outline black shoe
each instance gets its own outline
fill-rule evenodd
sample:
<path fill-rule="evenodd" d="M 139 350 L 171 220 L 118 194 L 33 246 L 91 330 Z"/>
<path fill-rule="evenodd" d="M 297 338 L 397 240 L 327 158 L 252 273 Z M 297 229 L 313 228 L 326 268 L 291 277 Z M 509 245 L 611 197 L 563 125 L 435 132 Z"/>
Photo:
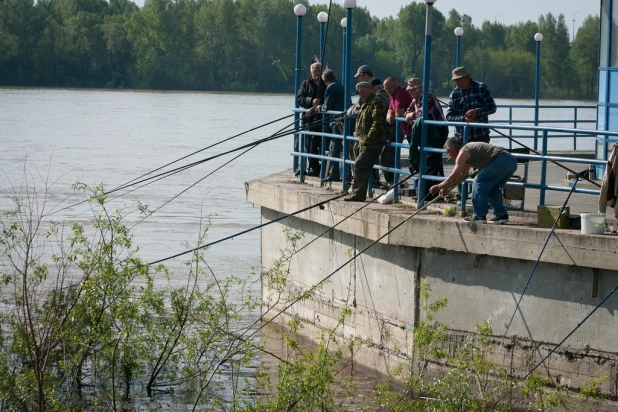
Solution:
<path fill-rule="evenodd" d="M 300 175 L 300 171 L 298 170 L 294 172 L 293 175 L 294 177 L 298 177 Z"/>
<path fill-rule="evenodd" d="M 336 178 L 331 175 L 329 175 L 329 176 L 323 179 L 321 179 L 321 182 L 340 182 L 342 181 L 341 178 Z"/>
<path fill-rule="evenodd" d="M 349 196 L 351 197 L 344 198 L 344 201 L 355 202 L 363 202 L 366 200 L 364 199 L 360 199 L 353 196 Z"/>

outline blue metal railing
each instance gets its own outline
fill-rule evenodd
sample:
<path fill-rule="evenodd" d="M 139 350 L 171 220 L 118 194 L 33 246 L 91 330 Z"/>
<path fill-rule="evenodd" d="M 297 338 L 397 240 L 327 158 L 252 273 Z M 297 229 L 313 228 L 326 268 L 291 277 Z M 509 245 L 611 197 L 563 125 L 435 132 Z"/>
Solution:
<path fill-rule="evenodd" d="M 540 190 L 539 204 L 544 205 L 546 191 L 558 191 L 569 192 L 571 188 L 548 185 L 546 180 L 547 162 L 556 161 L 568 163 L 578 163 L 604 167 L 607 161 L 584 158 L 579 158 L 548 156 L 548 142 L 551 138 L 570 136 L 594 138 L 602 137 L 607 142 L 618 142 L 618 132 L 611 132 L 589 129 L 566 128 L 520 125 L 516 123 L 531 123 L 527 120 L 513 120 L 510 115 L 511 124 L 497 124 L 493 122 L 489 124 L 433 121 L 427 120 L 428 125 L 437 125 L 458 126 L 463 127 L 464 141 L 467 141 L 469 127 L 479 127 L 506 131 L 505 135 L 513 139 L 531 138 L 535 134 L 541 134 L 541 155 L 512 154 L 517 158 L 541 161 L 541 168 L 540 183 L 509 182 L 508 186 L 536 189 Z M 345 147 L 350 147 L 349 142 L 359 141 L 358 137 L 326 133 L 324 127 L 322 132 L 308 131 L 297 131 L 303 142 L 305 135 L 322 136 L 321 154 L 317 155 L 294 150 L 291 155 L 295 157 L 311 158 L 350 165 L 354 165 L 354 161 L 350 159 L 349 154 L 345 149 L 342 158 L 336 158 L 325 155 L 325 150 L 327 138 L 343 139 Z M 395 164 L 392 169 L 375 164 L 374 169 L 394 172 L 394 181 L 400 181 L 400 175 L 410 176 L 411 172 L 400 168 L 401 149 L 409 149 L 409 143 L 402 143 L 400 128 L 396 126 L 396 142 L 387 142 L 388 146 L 395 147 Z M 461 193 L 462 198 L 461 207 L 464 211 L 467 198 L 466 187 L 463 183 L 472 183 L 471 178 L 462 183 Z M 418 177 L 428 182 L 445 180 L 443 176 L 422 175 Z M 583 189 L 575 189 L 574 192 L 591 195 L 599 195 L 599 190 Z M 443 154 L 446 150 L 426 147 L 422 149 L 421 153 L 436 152 Z M 543 106 L 547 108 L 572 108 L 576 112 L 583 106 Z M 322 166 L 320 172 L 320 179 L 326 178 L 327 170 Z M 324 115 L 340 116 L 345 112 L 331 111 Z M 561 123 L 574 121 L 566 121 L 544 120 L 543 123 Z M 592 122 L 588 120 L 575 120 L 575 124 Z M 529 132 L 519 138 L 514 132 Z M 342 183 L 342 190 L 348 188 L 345 179 Z M 372 189 L 372 179 L 369 180 L 369 190 L 370 194 Z M 295 112 L 306 112 L 306 109 L 294 109 Z M 405 118 L 396 118 L 397 122 L 405 121 Z M 395 199 L 399 188 L 395 186 Z M 527 105 L 520 105 L 526 108 L 532 107 Z M 511 108 L 516 108 L 519 106 L 505 106 Z M 301 182 L 305 176 L 301 174 Z"/>
<path fill-rule="evenodd" d="M 551 120 L 538 120 L 539 126 L 545 124 L 563 124 L 571 126 L 572 129 L 588 129 L 580 126 L 591 124 L 593 129 L 596 124 L 596 105 L 538 105 L 539 110 L 548 109 L 573 110 L 573 114 L 572 119 L 561 120 L 557 119 Z M 508 119 L 500 119 L 495 116 L 490 120 L 489 124 L 513 124 L 524 125 L 528 124 L 535 125 L 536 121 L 528 116 L 524 119 L 514 118 L 514 109 L 521 110 L 536 110 L 536 106 L 532 104 L 511 105 L 499 104 L 497 106 L 498 110 L 504 109 L 508 109 Z M 587 134 L 583 135 L 576 132 L 552 135 L 552 138 L 558 138 L 573 137 L 573 150 L 578 150 L 577 141 L 577 137 L 591 137 Z M 511 130 L 509 130 L 509 137 L 520 139 L 533 139 L 534 150 L 538 150 L 538 140 L 536 135 L 513 135 Z M 591 119 L 582 119 L 580 115 L 582 111 L 589 111 L 594 110 L 594 114 Z M 509 140 L 509 149 L 512 149 L 512 142 Z"/>

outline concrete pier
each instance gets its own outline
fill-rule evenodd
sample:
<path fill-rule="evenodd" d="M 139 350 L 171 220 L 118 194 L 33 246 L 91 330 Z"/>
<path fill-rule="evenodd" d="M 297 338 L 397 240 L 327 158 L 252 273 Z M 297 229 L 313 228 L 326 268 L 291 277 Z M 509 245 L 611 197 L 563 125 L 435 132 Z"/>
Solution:
<path fill-rule="evenodd" d="M 524 376 L 594 308 L 618 283 L 618 235 L 586 235 L 577 230 L 557 229 L 549 242 L 507 335 L 503 335 L 527 279 L 548 235 L 550 229 L 536 227 L 533 210 L 512 213 L 514 220 L 507 225 L 469 224 L 456 217 L 444 217 L 440 208 L 422 212 L 391 232 L 349 264 L 344 263 L 405 220 L 416 210 L 413 204 L 371 205 L 355 213 L 364 203 L 348 203 L 339 199 L 263 228 L 261 239 L 262 266 L 264 274 L 281 256 L 281 251 L 290 246 L 283 229 L 292 229 L 303 234 L 298 247 L 314 242 L 290 260 L 288 283 L 283 291 L 273 288 L 265 274 L 262 287 L 263 312 L 272 317 L 282 309 L 281 303 L 285 298 L 311 289 L 313 285 L 323 282 L 314 295 L 289 307 L 281 317 L 282 321 L 298 316 L 307 326 L 301 332 L 313 338 L 318 327 L 335 327 L 343 307 L 349 307 L 353 312 L 337 330 L 343 350 L 356 361 L 383 374 L 401 362 L 410 362 L 413 326 L 424 317 L 420 300 L 421 283 L 431 286 L 431 300 L 446 297 L 448 304 L 434 317 L 449 328 L 448 345 L 458 345 L 464 337 L 473 335 L 478 324 L 488 321 L 493 329 L 495 349 L 491 361 L 505 367 L 515 376 Z M 618 296 L 612 296 L 538 370 L 558 383 L 577 388 L 587 381 L 607 373 L 610 377 L 602 387 L 605 394 L 618 397 Z M 247 183 L 247 201 L 260 205 L 263 223 L 336 196 L 337 192 L 308 183 L 303 184 L 293 181 L 290 170 Z M 596 211 L 596 196 L 574 195 L 571 212 Z M 550 204 L 561 204 L 562 193 L 555 193 L 559 198 L 548 196 Z M 362 342 L 351 353 L 347 348 L 346 341 Z M 570 185 L 562 171 L 557 175 L 564 185 Z M 527 199 L 526 207 L 536 209 L 536 204 Z M 327 232 L 328 228 L 340 222 L 335 229 Z"/>

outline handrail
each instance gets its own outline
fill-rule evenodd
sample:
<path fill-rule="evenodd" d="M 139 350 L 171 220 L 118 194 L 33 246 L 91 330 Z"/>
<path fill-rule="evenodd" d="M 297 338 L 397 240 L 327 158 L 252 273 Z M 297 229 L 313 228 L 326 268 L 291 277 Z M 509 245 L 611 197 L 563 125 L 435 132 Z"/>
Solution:
<path fill-rule="evenodd" d="M 534 136 L 515 136 L 513 132 L 527 132 L 531 134 L 537 132 L 542 143 L 542 154 L 513 154 L 514 157 L 542 162 L 541 169 L 540 183 L 533 183 L 509 182 L 506 186 L 521 187 L 540 190 L 540 204 L 543 205 L 545 200 L 545 191 L 570 191 L 570 188 L 550 185 L 546 183 L 546 163 L 553 161 L 601 166 L 605 166 L 607 161 L 592 159 L 551 156 L 547 156 L 547 143 L 548 139 L 568 136 L 572 135 L 582 137 L 602 138 L 608 142 L 618 141 L 618 132 L 589 129 L 567 128 L 551 126 L 531 126 L 520 124 L 491 123 L 490 124 L 428 120 L 427 125 L 444 125 L 452 127 L 463 127 L 465 137 L 470 127 L 505 130 L 507 138 L 534 138 Z M 290 153 L 294 157 L 318 159 L 348 165 L 354 165 L 354 161 L 347 158 L 336 158 L 326 155 L 325 144 L 328 138 L 341 139 L 348 142 L 359 141 L 358 137 L 324 132 L 324 127 L 322 132 L 299 130 L 295 133 L 303 137 L 307 135 L 322 137 L 321 154 L 304 153 L 304 148 L 300 147 Z M 401 134 L 398 123 L 406 119 L 397 116 L 396 142 L 386 142 L 387 146 L 395 147 L 395 167 L 385 167 L 375 164 L 374 169 L 393 172 L 395 176 L 395 181 L 399 181 L 399 175 L 409 176 L 412 172 L 400 168 L 401 149 L 409 149 L 409 143 L 401 143 Z M 418 177 L 426 182 L 445 180 L 442 176 L 422 175 Z M 599 195 L 599 190 L 578 188 L 573 192 L 589 195 Z M 561 106 L 547 105 L 540 108 L 569 108 L 573 109 L 590 108 L 595 106 Z M 569 120 L 550 120 L 544 119 L 538 123 L 573 123 Z M 422 152 L 438 152 L 445 153 L 444 149 L 425 147 Z M 333 115 L 338 116 L 345 113 L 341 111 L 326 111 L 323 115 Z M 536 106 L 520 105 L 503 106 L 511 108 L 533 108 Z M 465 207 L 466 201 L 466 192 L 462 189 L 462 211 Z M 296 108 L 294 113 L 304 113 L 308 109 Z M 325 178 L 325 166 L 320 170 L 320 178 Z M 589 120 L 575 120 L 579 123 L 593 123 Z M 372 191 L 372 179 L 370 179 L 368 191 Z M 534 121 L 525 120 L 520 123 L 534 123 Z M 342 182 L 342 190 L 347 187 L 346 182 Z M 395 186 L 395 198 L 399 189 Z M 301 181 L 305 180 L 301 172 Z M 473 181 L 469 179 L 464 182 L 469 183 Z"/>

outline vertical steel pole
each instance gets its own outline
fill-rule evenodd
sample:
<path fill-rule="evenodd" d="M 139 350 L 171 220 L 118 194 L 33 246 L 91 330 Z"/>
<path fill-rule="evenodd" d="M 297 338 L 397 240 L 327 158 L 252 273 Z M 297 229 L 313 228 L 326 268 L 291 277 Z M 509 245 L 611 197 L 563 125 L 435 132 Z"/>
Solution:
<path fill-rule="evenodd" d="M 461 36 L 456 36 L 457 41 L 456 44 L 456 67 L 460 67 L 461 65 Z"/>
<path fill-rule="evenodd" d="M 294 106 L 297 110 L 299 107 L 297 99 L 297 95 L 300 87 L 300 76 L 301 54 L 302 19 L 303 15 L 297 15 L 297 25 L 296 48 L 295 82 L 294 95 Z M 294 134 L 294 152 L 300 152 L 300 138 L 299 134 Z M 293 172 L 298 171 L 300 166 L 298 156 L 293 156 Z M 295 123 L 294 124 L 294 128 L 297 132 L 299 129 L 299 124 L 300 114 L 295 111 L 294 116 Z M 295 7 L 295 13 L 297 13 L 297 9 Z M 299 171 L 303 174 L 303 169 Z"/>
<path fill-rule="evenodd" d="M 352 28 L 352 9 L 348 8 L 347 10 L 344 40 L 345 40 L 344 55 L 344 75 L 345 101 L 348 102 L 351 95 L 352 85 L 351 65 L 350 63 Z M 345 161 L 349 159 L 350 145 L 350 141 L 346 138 L 350 135 L 350 119 L 346 118 L 344 122 L 343 158 L 344 162 L 343 167 L 342 180 L 342 186 L 343 190 L 348 190 L 348 177 L 350 173 L 350 167 Z"/>
<path fill-rule="evenodd" d="M 325 38 L 325 34 L 326 24 L 321 22 L 320 25 L 320 52 L 319 61 L 322 65 L 322 73 L 325 69 L 324 58 Z M 323 159 L 320 162 L 320 179 L 324 179 L 327 173 L 326 166 L 327 161 Z M 321 137 L 320 151 L 320 155 L 324 157 L 326 150 L 326 146 L 327 138 L 324 136 Z M 327 115 L 322 115 L 322 133 L 327 133 L 327 122 L 324 121 Z"/>
<path fill-rule="evenodd" d="M 425 123 L 428 118 L 428 94 L 430 89 L 429 85 L 431 46 L 432 20 L 433 3 L 427 2 L 426 13 L 425 48 L 424 58 L 423 81 L 422 108 L 422 130 L 419 155 L 419 179 L 417 195 L 417 200 L 419 207 L 421 206 L 422 196 L 424 196 L 426 183 L 422 177 L 426 172 L 427 155 L 424 150 L 427 144 L 428 125 Z"/>
<path fill-rule="evenodd" d="M 320 62 L 323 66 L 322 70 L 324 70 L 325 69 L 323 59 L 324 59 L 325 39 L 325 34 L 326 24 L 324 23 L 320 23 L 320 57 L 319 55 Z"/>
<path fill-rule="evenodd" d="M 346 116 L 344 119 L 344 125 L 342 151 L 342 158 L 343 162 L 341 166 L 342 190 L 346 190 L 348 186 L 347 182 L 349 174 L 347 164 L 345 163 L 348 159 L 349 149 L 349 142 L 346 137 L 349 135 L 350 129 L 350 121 Z M 342 79 L 344 87 L 345 101 L 349 101 L 350 95 L 350 91 L 348 85 L 348 79 L 349 75 L 347 55 L 347 40 L 346 42 L 347 34 L 347 30 L 344 21 L 347 22 L 346 18 L 342 19 L 343 33 L 343 43 L 342 47 L 343 51 L 343 55 Z"/>
<path fill-rule="evenodd" d="M 539 116 L 539 99 L 540 77 L 540 52 L 541 42 L 543 37 L 541 33 L 537 33 L 534 37 L 536 44 L 536 60 L 535 83 L 535 126 L 538 126 Z M 534 145 L 534 149 L 537 150 L 538 146 L 538 131 L 535 131 Z"/>

